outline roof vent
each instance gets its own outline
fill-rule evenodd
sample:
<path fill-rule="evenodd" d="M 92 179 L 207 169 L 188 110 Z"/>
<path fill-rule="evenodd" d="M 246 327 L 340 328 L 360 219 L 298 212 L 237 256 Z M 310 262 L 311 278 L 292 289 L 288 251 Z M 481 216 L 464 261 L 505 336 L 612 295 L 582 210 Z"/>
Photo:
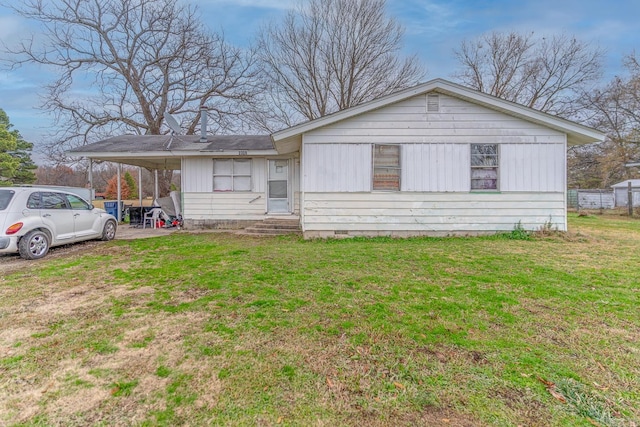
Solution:
<path fill-rule="evenodd" d="M 428 94 L 427 97 L 427 112 L 439 112 L 439 95 L 437 94 Z"/>
<path fill-rule="evenodd" d="M 199 140 L 200 143 L 206 143 L 207 141 L 207 115 L 208 109 L 205 105 L 200 107 L 201 119 L 201 136 Z"/>

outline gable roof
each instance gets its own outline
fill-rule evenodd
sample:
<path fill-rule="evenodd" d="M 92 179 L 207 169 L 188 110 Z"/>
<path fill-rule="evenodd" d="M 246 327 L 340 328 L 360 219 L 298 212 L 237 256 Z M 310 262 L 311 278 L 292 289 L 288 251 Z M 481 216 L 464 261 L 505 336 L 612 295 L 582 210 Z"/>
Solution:
<path fill-rule="evenodd" d="M 501 99 L 460 85 L 443 79 L 435 79 L 422 84 L 313 120 L 276 132 L 271 137 L 278 152 L 288 152 L 295 151 L 301 142 L 302 134 L 319 128 L 405 100 L 412 97 L 432 92 L 448 95 L 495 110 L 566 133 L 569 146 L 603 141 L 605 135 L 595 129 L 512 102 Z"/>
<path fill-rule="evenodd" d="M 612 188 L 626 188 L 628 187 L 628 183 L 631 182 L 632 188 L 636 188 L 640 187 L 640 179 L 630 179 L 611 185 Z"/>

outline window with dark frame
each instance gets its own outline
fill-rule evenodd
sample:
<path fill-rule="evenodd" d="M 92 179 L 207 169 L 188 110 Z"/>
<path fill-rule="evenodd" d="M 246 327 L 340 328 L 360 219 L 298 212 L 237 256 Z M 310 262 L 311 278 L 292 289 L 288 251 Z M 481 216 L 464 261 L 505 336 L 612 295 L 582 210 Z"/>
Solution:
<path fill-rule="evenodd" d="M 471 190 L 498 190 L 498 168 L 499 164 L 498 153 L 498 144 L 471 144 Z"/>
<path fill-rule="evenodd" d="M 373 144 L 373 190 L 394 191 L 400 191 L 400 175 L 401 171 L 400 156 L 400 145 L 391 145 Z"/>
<path fill-rule="evenodd" d="M 214 159 L 213 172 L 213 189 L 217 192 L 247 192 L 251 191 L 251 159 L 248 158 L 244 159 Z"/>

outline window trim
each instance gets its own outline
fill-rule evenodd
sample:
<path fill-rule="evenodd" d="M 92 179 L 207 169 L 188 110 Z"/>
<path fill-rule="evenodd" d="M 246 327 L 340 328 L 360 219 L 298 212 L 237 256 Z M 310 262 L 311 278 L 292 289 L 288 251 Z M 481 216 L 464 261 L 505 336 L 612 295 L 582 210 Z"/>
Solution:
<path fill-rule="evenodd" d="M 372 146 L 372 166 L 371 187 L 372 191 L 400 192 L 402 189 L 401 175 L 402 175 L 402 144 L 378 144 L 374 143 Z M 398 171 L 398 178 L 397 189 L 382 188 L 375 188 L 376 176 L 376 169 L 393 169 Z M 398 165 L 376 165 L 376 150 L 380 147 L 393 147 L 397 148 L 398 152 Z"/>
<path fill-rule="evenodd" d="M 247 193 L 252 191 L 253 185 L 253 163 L 252 158 L 214 158 L 213 163 L 212 184 L 213 192 L 220 193 L 236 192 L 240 192 Z M 215 165 L 216 161 L 231 161 L 231 170 L 230 174 L 215 174 Z M 215 177 L 229 177 L 231 184 L 231 190 L 215 190 Z M 235 179 L 233 179 L 237 177 L 249 177 L 249 189 L 245 190 L 235 190 Z M 235 161 L 245 161 L 249 163 L 249 170 L 248 174 L 244 173 L 235 173 Z"/>
<path fill-rule="evenodd" d="M 470 192 L 500 192 L 500 144 L 494 143 L 472 143 L 469 145 L 470 163 Z M 496 147 L 495 152 L 496 162 L 496 166 L 474 166 L 472 158 L 473 156 L 473 146 L 477 146 L 479 145 L 483 145 L 487 146 L 491 145 Z M 473 189 L 473 183 L 474 180 L 473 175 L 473 169 L 495 169 L 496 173 L 496 184 L 495 188 L 481 188 Z"/>

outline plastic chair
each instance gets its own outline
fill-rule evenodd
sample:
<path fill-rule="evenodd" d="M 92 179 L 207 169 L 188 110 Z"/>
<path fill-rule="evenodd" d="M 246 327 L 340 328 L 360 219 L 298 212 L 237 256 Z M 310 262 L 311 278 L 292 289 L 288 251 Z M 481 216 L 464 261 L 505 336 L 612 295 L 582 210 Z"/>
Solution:
<path fill-rule="evenodd" d="M 143 224 L 143 229 L 145 229 L 147 224 L 147 221 L 151 221 L 151 226 L 152 224 L 153 229 L 156 229 L 160 217 L 162 213 L 162 209 L 160 208 L 154 208 L 149 211 L 150 212 L 144 213 Z"/>

